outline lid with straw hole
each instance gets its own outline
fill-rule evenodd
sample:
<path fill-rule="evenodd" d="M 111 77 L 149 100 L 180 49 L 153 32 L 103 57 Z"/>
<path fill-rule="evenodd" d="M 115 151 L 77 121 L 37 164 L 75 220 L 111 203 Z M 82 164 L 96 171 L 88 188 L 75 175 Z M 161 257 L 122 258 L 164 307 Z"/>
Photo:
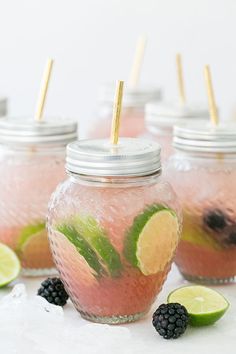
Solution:
<path fill-rule="evenodd" d="M 32 118 L 23 118 L 5 117 L 0 119 L 0 144 L 16 144 L 20 145 L 41 144 L 63 144 L 65 145 L 70 142 L 77 138 L 77 122 L 68 119 L 52 118 L 48 118 L 41 121 L 37 121 Z"/>
<path fill-rule="evenodd" d="M 70 172 L 81 175 L 94 176 L 114 176 L 118 177 L 133 176 L 142 176 L 151 175 L 156 173 L 161 169 L 160 154 L 160 146 L 156 143 L 134 138 L 123 138 L 119 139 L 119 129 L 122 105 L 123 89 L 123 81 L 118 81 L 116 91 L 113 108 L 113 116 L 111 134 L 111 140 L 85 140 L 71 143 L 67 147 L 66 168 L 68 172 Z"/>
<path fill-rule="evenodd" d="M 66 145 L 66 144 L 77 138 L 77 122 L 68 120 L 67 119 L 51 118 L 45 119 L 43 115 L 50 79 L 54 60 L 48 58 L 45 68 L 40 91 L 38 102 L 36 109 L 35 118 L 14 118 L 8 117 L 0 119 L 0 143 L 3 144 L 21 145 L 21 146 L 34 144 L 40 145 L 49 144 L 47 145 L 62 144 Z"/>
<path fill-rule="evenodd" d="M 174 127 L 174 135 L 173 144 L 175 148 L 182 150 L 195 152 L 224 153 L 236 153 L 236 122 L 220 122 L 216 105 L 211 77 L 210 69 L 207 64 L 204 69 L 204 74 L 206 83 L 209 105 L 210 119 L 208 122 L 204 121 L 195 123 L 178 125 Z"/>

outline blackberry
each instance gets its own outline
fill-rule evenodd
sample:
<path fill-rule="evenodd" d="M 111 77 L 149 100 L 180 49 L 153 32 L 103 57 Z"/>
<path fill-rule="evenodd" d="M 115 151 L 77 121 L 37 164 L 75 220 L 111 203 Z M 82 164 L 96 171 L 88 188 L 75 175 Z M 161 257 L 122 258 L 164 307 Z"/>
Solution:
<path fill-rule="evenodd" d="M 185 331 L 187 327 L 189 320 L 189 316 L 187 311 L 185 307 L 178 303 L 170 303 L 168 304 L 164 304 L 160 305 L 158 309 L 154 312 L 153 317 L 152 323 L 156 330 L 160 335 L 166 339 L 177 338 L 181 336 Z"/>
<path fill-rule="evenodd" d="M 211 229 L 215 231 L 220 231 L 224 229 L 227 225 L 227 219 L 223 212 L 220 210 L 218 209 L 214 209 L 216 210 L 208 211 L 203 217 L 203 221 L 206 226 Z"/>
<path fill-rule="evenodd" d="M 58 278 L 49 278 L 47 279 L 41 283 L 41 287 L 38 290 L 37 296 L 38 295 L 44 297 L 49 303 L 60 306 L 64 306 L 66 303 L 69 297 L 65 290 L 64 286 L 60 279 Z"/>

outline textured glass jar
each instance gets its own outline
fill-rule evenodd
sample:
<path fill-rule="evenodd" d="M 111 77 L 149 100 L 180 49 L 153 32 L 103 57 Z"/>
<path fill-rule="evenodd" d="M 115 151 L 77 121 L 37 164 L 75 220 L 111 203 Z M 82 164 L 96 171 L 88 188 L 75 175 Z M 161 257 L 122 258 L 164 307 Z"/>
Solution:
<path fill-rule="evenodd" d="M 136 137 L 144 133 L 145 129 L 144 118 L 144 108 L 146 103 L 153 100 L 161 100 L 161 90 L 157 88 L 148 87 L 134 90 L 135 89 L 126 88 L 125 86 L 121 115 L 120 137 Z M 115 91 L 115 86 L 111 85 L 105 85 L 101 87 L 99 98 L 99 106 L 98 119 L 95 123 L 92 129 L 89 131 L 88 136 L 90 138 L 108 138 L 110 134 L 112 115 L 113 106 Z"/>
<path fill-rule="evenodd" d="M 210 284 L 234 282 L 236 278 L 236 161 L 236 124 L 230 123 L 214 127 L 204 122 L 196 124 L 174 127 L 174 145 L 176 152 L 169 160 L 166 171 L 168 180 L 173 184 L 182 204 L 183 212 L 183 231 L 181 241 L 178 248 L 175 261 L 180 271 L 187 280 Z"/>
<path fill-rule="evenodd" d="M 169 184 L 162 179 L 160 167 L 160 148 L 158 144 L 130 138 L 122 138 L 117 146 L 112 145 L 106 140 L 87 140 L 70 144 L 67 148 L 67 165 L 68 179 L 56 189 L 49 205 L 48 225 L 50 242 L 56 266 L 73 303 L 84 318 L 101 323 L 119 323 L 135 321 L 144 315 L 149 309 L 162 287 L 170 268 L 171 263 L 179 238 L 180 227 L 178 207 L 175 194 Z M 141 235 L 145 241 L 148 233 L 147 249 L 140 244 Z"/>
<path fill-rule="evenodd" d="M 145 111 L 145 121 L 147 133 L 144 137 L 158 142 L 161 146 L 162 150 L 162 160 L 166 161 L 173 152 L 172 142 L 173 136 L 173 126 L 179 123 L 189 122 L 189 121 L 193 122 L 200 119 L 209 119 L 209 114 L 207 106 L 202 105 L 198 104 L 178 104 L 162 102 L 151 102 L 146 104 Z"/>
<path fill-rule="evenodd" d="M 48 201 L 57 184 L 65 178 L 64 168 L 65 160 L 65 148 L 67 143 L 75 139 L 77 135 L 77 123 L 64 120 L 45 120 L 39 123 L 29 119 L 2 118 L 0 121 L 0 172 L 1 176 L 0 183 L 0 242 L 6 243 L 16 251 L 21 261 L 24 275 L 38 275 L 51 273 L 54 266 L 47 238 L 47 233 L 45 227 L 45 220 Z"/>

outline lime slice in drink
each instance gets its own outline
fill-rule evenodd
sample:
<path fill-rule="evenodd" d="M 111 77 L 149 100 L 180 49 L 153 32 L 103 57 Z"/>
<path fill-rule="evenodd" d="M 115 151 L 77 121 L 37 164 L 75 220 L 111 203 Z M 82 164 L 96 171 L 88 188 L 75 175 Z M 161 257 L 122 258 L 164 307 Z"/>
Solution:
<path fill-rule="evenodd" d="M 85 259 L 88 264 L 96 273 L 96 275 L 100 276 L 105 274 L 106 273 L 104 268 L 103 267 L 100 263 L 98 257 L 95 252 L 88 243 L 83 237 L 75 228 L 73 225 L 66 224 L 62 224 L 57 227 L 57 230 L 61 233 L 75 246 L 77 250 L 80 254 Z"/>
<path fill-rule="evenodd" d="M 167 264 L 172 258 L 179 239 L 179 225 L 177 217 L 174 211 L 161 205 L 152 205 L 146 209 L 143 213 L 137 216 L 134 220 L 133 224 L 127 233 L 125 241 L 124 254 L 126 258 L 134 267 L 138 267 L 144 275 L 151 275 L 164 270 Z"/>
<path fill-rule="evenodd" d="M 0 287 L 2 287 L 8 284 L 15 279 L 19 275 L 20 269 L 20 263 L 18 258 L 14 252 L 13 250 L 12 250 L 7 246 L 1 243 L 0 244 Z"/>
<path fill-rule="evenodd" d="M 17 247 L 17 251 L 20 251 L 29 240 L 37 234 L 45 230 L 45 222 L 39 222 L 35 224 L 26 225 L 28 226 L 23 227 L 20 233 L 18 242 Z"/>
<path fill-rule="evenodd" d="M 229 304 L 227 300 L 220 294 L 214 290 L 207 287 L 201 286 L 186 286 L 175 290 L 169 294 L 167 301 L 170 303 L 176 302 L 186 307 L 190 317 L 190 324 L 194 326 L 200 326 L 209 325 L 214 323 L 222 317 L 228 308 Z"/>
<path fill-rule="evenodd" d="M 28 238 L 25 241 L 17 251 L 22 263 L 22 266 L 26 268 L 40 268 L 43 264 L 43 267 L 48 268 L 52 267 L 53 263 L 50 248 L 48 238 L 47 231 L 45 228 L 33 234 Z"/>
<path fill-rule="evenodd" d="M 122 266 L 119 254 L 114 247 L 107 236 L 105 230 L 101 227 L 96 219 L 91 216 L 85 215 L 87 216 L 78 216 L 74 219 L 73 223 L 77 231 L 84 239 L 90 246 L 94 251 L 98 257 L 101 264 L 112 277 L 116 277 L 121 274 Z"/>

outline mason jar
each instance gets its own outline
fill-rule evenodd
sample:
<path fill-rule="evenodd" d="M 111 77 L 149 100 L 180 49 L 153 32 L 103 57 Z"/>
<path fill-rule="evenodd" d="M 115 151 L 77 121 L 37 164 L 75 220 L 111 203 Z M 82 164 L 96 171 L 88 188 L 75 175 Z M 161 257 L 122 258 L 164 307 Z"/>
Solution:
<path fill-rule="evenodd" d="M 6 244 L 15 250 L 21 261 L 24 275 L 35 275 L 48 274 L 52 272 L 54 266 L 49 247 L 45 225 L 45 221 L 48 202 L 51 194 L 55 188 L 65 177 L 64 167 L 65 161 L 65 150 L 66 144 L 77 138 L 77 123 L 68 120 L 58 119 L 46 119 L 41 122 L 37 122 L 32 119 L 20 118 L 2 118 L 0 121 L 0 173 L 1 177 L 0 182 L 0 241 Z"/>
<path fill-rule="evenodd" d="M 166 161 L 173 152 L 172 142 L 173 136 L 173 128 L 175 124 L 182 123 L 193 122 L 200 119 L 209 119 L 209 113 L 207 105 L 199 104 L 184 104 L 160 102 L 151 102 L 146 104 L 145 111 L 145 121 L 147 134 L 144 137 L 156 141 L 161 145 L 162 149 L 162 160 Z"/>
<path fill-rule="evenodd" d="M 134 89 L 127 87 L 124 91 L 121 116 L 120 135 L 122 137 L 136 137 L 144 133 L 145 129 L 144 118 L 144 108 L 146 103 L 153 100 L 161 100 L 161 91 L 159 88 L 151 87 L 145 87 Z M 99 106 L 98 119 L 88 133 L 88 138 L 105 138 L 109 137 L 111 128 L 113 106 L 115 91 L 115 85 L 106 85 L 101 87 L 99 94 Z"/>
<path fill-rule="evenodd" d="M 215 127 L 204 121 L 194 124 L 177 126 L 174 130 L 174 143 L 175 153 L 168 161 L 166 173 L 176 190 L 183 209 L 183 231 L 181 241 L 178 248 L 175 261 L 180 271 L 187 280 L 209 284 L 225 283 L 234 282 L 236 278 L 236 154 L 236 123 L 223 123 Z"/>
<path fill-rule="evenodd" d="M 66 169 L 69 178 L 58 187 L 52 197 L 49 205 L 48 226 L 50 243 L 55 263 L 69 295 L 76 308 L 84 318 L 96 322 L 112 324 L 135 321 L 147 313 L 156 296 L 160 291 L 169 271 L 179 238 L 180 230 L 180 214 L 175 194 L 170 186 L 161 176 L 160 149 L 158 144 L 132 138 L 121 138 L 118 145 L 111 145 L 108 140 L 87 140 L 68 144 Z"/>

